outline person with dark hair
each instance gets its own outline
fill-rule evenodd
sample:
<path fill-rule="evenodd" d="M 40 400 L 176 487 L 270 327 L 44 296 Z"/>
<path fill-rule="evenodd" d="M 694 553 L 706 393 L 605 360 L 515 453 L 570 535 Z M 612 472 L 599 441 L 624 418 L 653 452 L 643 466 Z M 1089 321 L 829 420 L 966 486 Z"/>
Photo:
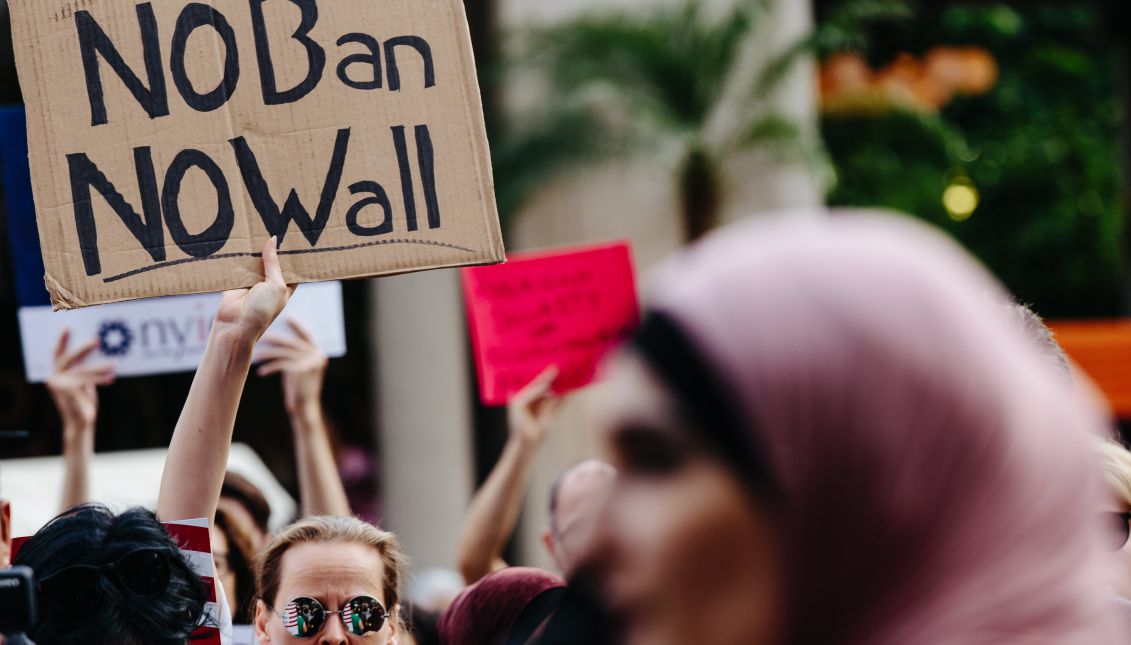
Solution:
<path fill-rule="evenodd" d="M 260 547 L 259 534 L 245 522 L 241 520 L 238 503 L 221 497 L 216 513 L 215 522 L 210 531 L 216 579 L 223 587 L 230 606 L 234 622 L 238 625 L 250 625 L 254 615 L 254 594 L 255 586 L 253 566 Z"/>
<path fill-rule="evenodd" d="M 48 523 L 19 551 L 16 563 L 31 568 L 36 575 L 42 620 L 31 636 L 37 644 L 80 643 L 182 645 L 206 621 L 205 606 L 210 594 L 203 581 L 180 554 L 179 548 L 153 513 L 139 508 L 116 515 L 101 505 L 81 505 Z"/>
<path fill-rule="evenodd" d="M 1070 395 L 1052 371 L 1044 368 L 1025 337 L 984 304 L 983 293 L 1005 298 L 1001 288 L 952 240 L 908 218 L 844 213 L 829 217 L 762 218 L 722 230 L 680 255 L 655 277 L 658 287 L 642 327 L 611 369 L 603 430 L 619 474 L 591 556 L 600 569 L 604 600 L 618 612 L 626 643 L 768 644 L 833 643 L 848 645 L 1046 643 L 1088 645 L 1119 642 L 1117 619 L 1105 591 L 1101 527 L 1094 516 L 1100 474 L 1090 443 L 1104 434 L 1104 417 L 1095 407 Z"/>
<path fill-rule="evenodd" d="M 263 248 L 264 280 L 250 288 L 225 292 L 216 313 L 208 343 L 172 437 L 162 476 L 156 514 L 139 508 L 117 516 L 90 506 L 60 515 L 25 543 L 13 563 L 32 567 L 39 579 L 38 594 L 42 612 L 29 636 L 40 645 L 80 643 L 98 644 L 186 643 L 193 629 L 208 621 L 220 626 L 222 638 L 232 619 L 223 615 L 225 603 L 222 586 L 216 589 L 221 615 L 209 617 L 205 611 L 206 591 L 184 579 L 183 572 L 188 566 L 159 522 L 202 519 L 213 523 L 226 468 L 236 413 L 250 367 L 253 347 L 284 306 L 293 290 L 285 283 L 278 259 L 274 237 Z M 207 575 L 211 578 L 216 567 L 209 561 Z"/>
<path fill-rule="evenodd" d="M 437 611 L 422 609 L 409 602 L 406 607 L 405 613 L 406 619 L 407 639 L 401 639 L 399 645 L 439 645 L 443 643 L 440 636 L 439 628 L 441 613 Z"/>
<path fill-rule="evenodd" d="M 473 584 L 486 575 L 506 567 L 502 553 L 517 524 L 525 489 L 541 444 L 561 402 L 551 389 L 558 370 L 551 366 L 511 398 L 508 407 L 509 436 L 500 458 L 470 504 L 461 530 L 457 557 L 459 569 L 467 584 Z M 600 508 L 616 476 L 615 470 L 606 463 L 590 459 L 564 471 L 552 483 L 549 499 L 549 527 L 542 535 L 543 545 L 561 572 L 568 577 L 584 551 Z"/>
<path fill-rule="evenodd" d="M 270 535 L 269 523 L 271 514 L 270 504 L 260 489 L 244 476 L 228 470 L 225 475 L 221 491 L 221 499 L 230 502 L 227 506 L 228 515 L 231 522 L 240 524 L 245 530 L 254 532 L 256 550 L 265 543 Z"/>

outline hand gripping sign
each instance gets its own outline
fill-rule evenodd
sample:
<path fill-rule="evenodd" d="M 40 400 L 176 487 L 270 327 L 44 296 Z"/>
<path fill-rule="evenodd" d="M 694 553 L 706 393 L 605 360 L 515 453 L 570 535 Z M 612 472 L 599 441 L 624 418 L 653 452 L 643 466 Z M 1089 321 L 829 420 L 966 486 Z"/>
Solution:
<path fill-rule="evenodd" d="M 54 349 L 64 329 L 70 329 L 73 338 L 81 340 L 98 338 L 100 356 L 115 363 L 115 374 L 119 377 L 195 371 L 205 348 L 220 294 L 182 295 L 91 307 L 63 315 L 53 312 L 42 279 L 44 273 L 32 197 L 23 108 L 0 108 L 0 208 L 4 209 L 16 288 L 21 343 L 27 381 L 42 382 L 51 375 L 54 365 Z M 345 355 L 346 345 L 341 283 L 332 281 L 306 285 L 298 289 L 269 333 L 291 335 L 286 318 L 297 318 L 313 332 L 317 344 L 330 358 Z"/>
<path fill-rule="evenodd" d="M 630 249 L 625 242 L 595 247 L 566 249 L 512 256 L 506 265 L 463 270 L 463 284 L 473 348 L 477 362 L 481 399 L 486 405 L 500 405 L 552 364 L 560 370 L 553 389 L 559 393 L 583 387 L 593 381 L 600 359 L 638 327 L 640 316 Z"/>
<path fill-rule="evenodd" d="M 448 266 L 500 263 L 504 258 L 493 192 L 481 106 L 463 4 L 457 0 L 240 0 L 138 2 L 118 0 L 10 0 L 18 70 L 27 107 L 33 185 L 48 288 L 55 308 L 70 308 L 143 297 L 205 292 L 249 286 L 260 279 L 257 252 L 267 237 L 277 236 L 288 283 L 399 273 Z"/>

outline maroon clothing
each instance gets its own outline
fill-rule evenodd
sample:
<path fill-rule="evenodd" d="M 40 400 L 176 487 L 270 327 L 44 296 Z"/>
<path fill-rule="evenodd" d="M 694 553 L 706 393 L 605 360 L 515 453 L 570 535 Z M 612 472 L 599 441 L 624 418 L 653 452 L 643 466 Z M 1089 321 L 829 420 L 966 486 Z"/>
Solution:
<path fill-rule="evenodd" d="M 513 567 L 490 574 L 466 589 L 458 596 L 441 618 L 439 627 L 441 642 L 445 645 L 493 645 L 506 643 L 513 628 L 528 607 L 543 594 L 551 590 L 565 588 L 565 582 L 557 576 L 538 569 Z"/>

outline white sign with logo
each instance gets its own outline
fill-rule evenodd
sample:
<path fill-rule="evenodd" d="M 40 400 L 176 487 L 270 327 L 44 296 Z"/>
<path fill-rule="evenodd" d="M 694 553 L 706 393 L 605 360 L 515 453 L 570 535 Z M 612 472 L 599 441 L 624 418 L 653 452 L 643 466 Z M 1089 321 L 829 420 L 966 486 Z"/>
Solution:
<path fill-rule="evenodd" d="M 23 307 L 19 310 L 22 346 L 28 382 L 42 382 L 51 375 L 54 346 L 65 327 L 72 331 L 72 347 L 93 338 L 99 339 L 99 348 L 93 359 L 112 359 L 118 377 L 138 376 L 192 371 L 197 368 L 205 347 L 220 293 L 162 298 L 98 306 L 70 312 L 52 312 L 51 306 Z M 268 334 L 293 335 L 286 321 L 288 317 L 298 320 L 311 331 L 322 351 L 331 357 L 341 357 L 346 351 L 341 285 L 337 282 L 302 284 Z"/>

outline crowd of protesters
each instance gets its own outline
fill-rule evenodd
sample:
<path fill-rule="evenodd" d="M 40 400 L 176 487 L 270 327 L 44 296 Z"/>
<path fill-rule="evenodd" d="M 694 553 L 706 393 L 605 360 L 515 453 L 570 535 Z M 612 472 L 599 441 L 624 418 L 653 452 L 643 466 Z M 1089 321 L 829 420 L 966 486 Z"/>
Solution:
<path fill-rule="evenodd" d="M 863 213 L 830 213 L 822 217 L 764 216 L 727 227 L 670 259 L 654 276 L 643 324 L 604 367 L 608 395 L 598 421 L 605 452 L 560 474 L 552 486 L 543 543 L 557 571 L 508 566 L 501 557 L 516 525 L 539 449 L 560 404 L 552 365 L 511 400 L 509 438 L 494 468 L 468 507 L 455 558 L 464 587 L 456 597 L 421 607 L 410 602 L 405 550 L 393 534 L 351 516 L 319 405 L 325 357 L 299 322 L 292 337 L 262 337 L 294 291 L 282 280 L 273 240 L 263 249 L 264 281 L 249 289 L 224 293 L 208 344 L 169 446 L 156 508 L 114 513 L 91 500 L 87 483 L 99 387 L 114 380 L 112 368 L 89 361 L 96 346 L 61 337 L 49 389 L 63 419 L 66 475 L 62 513 L 20 547 L 11 564 L 32 569 L 40 612 L 26 637 L 39 645 L 187 643 L 204 627 L 216 628 L 226 643 L 241 624 L 261 643 L 442 643 L 450 645 L 546 643 L 859 644 L 1119 643 L 1131 638 L 1131 454 L 1120 445 L 1104 407 L 1070 366 L 1037 316 L 1016 304 L 977 263 L 945 236 L 903 217 Z M 236 411 L 258 341 L 267 343 L 259 374 L 282 374 L 297 461 L 302 519 L 273 534 L 266 524 L 271 508 L 252 484 L 225 471 Z M 210 526 L 211 561 L 203 573 L 163 523 L 202 519 Z M 0 521 L 0 565 L 6 565 L 8 530 Z"/>

